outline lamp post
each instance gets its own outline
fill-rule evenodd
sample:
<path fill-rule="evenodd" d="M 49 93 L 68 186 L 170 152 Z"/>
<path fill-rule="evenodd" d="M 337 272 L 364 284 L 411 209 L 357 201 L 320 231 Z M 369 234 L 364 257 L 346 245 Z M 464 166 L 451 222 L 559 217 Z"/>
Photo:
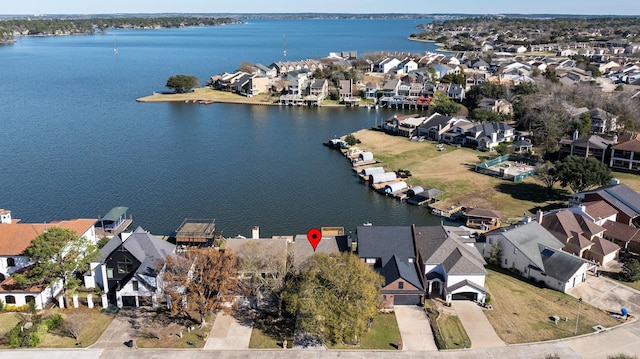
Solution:
<path fill-rule="evenodd" d="M 580 311 L 581 304 L 582 302 L 582 298 L 579 298 L 578 301 L 578 309 L 577 314 L 575 327 L 574 334 L 575 335 L 577 334 L 579 321 Z"/>

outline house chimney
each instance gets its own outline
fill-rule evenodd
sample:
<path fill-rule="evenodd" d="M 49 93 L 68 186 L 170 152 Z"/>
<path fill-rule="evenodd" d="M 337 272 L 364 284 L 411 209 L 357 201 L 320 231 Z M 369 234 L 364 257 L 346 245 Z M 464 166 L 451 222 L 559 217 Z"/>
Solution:
<path fill-rule="evenodd" d="M 258 239 L 260 238 L 259 231 L 259 226 L 254 226 L 252 229 L 252 239 Z"/>
<path fill-rule="evenodd" d="M 618 142 L 618 135 L 616 134 L 615 133 L 612 139 L 612 142 L 615 144 L 619 143 Z"/>
<path fill-rule="evenodd" d="M 542 210 L 540 209 L 539 208 L 536 214 L 537 218 L 537 220 L 538 224 L 542 224 L 542 222 L 544 214 Z"/>
<path fill-rule="evenodd" d="M 9 210 L 0 209 L 0 223 L 5 224 L 11 224 L 12 222 L 11 215 L 11 211 Z"/>
<path fill-rule="evenodd" d="M 573 138 L 572 136 L 573 141 L 577 140 L 579 137 L 579 133 L 578 129 L 574 129 L 576 130 L 573 133 Z"/>
<path fill-rule="evenodd" d="M 620 184 L 620 180 L 616 178 L 612 178 L 610 183 L 612 184 L 610 185 L 616 185 Z"/>

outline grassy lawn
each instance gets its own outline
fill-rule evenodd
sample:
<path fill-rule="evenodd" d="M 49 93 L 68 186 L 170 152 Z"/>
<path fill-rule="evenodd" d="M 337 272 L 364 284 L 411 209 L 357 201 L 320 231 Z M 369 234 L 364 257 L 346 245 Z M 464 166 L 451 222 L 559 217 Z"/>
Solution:
<path fill-rule="evenodd" d="M 279 318 L 274 315 L 260 314 L 255 320 L 249 344 L 249 348 L 258 349 L 282 348 L 282 340 L 287 338 L 287 347 L 292 349 L 295 323 L 293 318 L 287 317 Z"/>
<path fill-rule="evenodd" d="M 6 334 L 20 322 L 20 318 L 18 314 L 14 312 L 8 312 L 6 313 L 0 314 L 0 338 L 4 337 Z"/>
<path fill-rule="evenodd" d="M 540 288 L 510 274 L 488 269 L 486 280 L 486 287 L 490 293 L 493 310 L 484 312 L 499 336 L 508 344 L 524 343 L 557 339 L 573 336 L 575 328 L 578 305 L 578 300 L 566 294 L 549 289 Z M 621 323 L 605 312 L 583 302 L 580 309 L 580 317 L 578 331 L 578 335 L 595 332 L 592 327 L 599 325 L 610 327 Z M 556 326 L 550 318 L 555 315 L 562 318 Z"/>
<path fill-rule="evenodd" d="M 438 311 L 436 304 L 430 300 L 425 300 L 425 305 L 431 323 L 437 323 L 437 325 L 432 325 L 437 346 L 441 349 L 463 349 L 465 346 L 465 341 L 467 348 L 471 346 L 471 342 L 458 316 L 445 314 Z"/>
<path fill-rule="evenodd" d="M 341 344 L 337 344 L 333 346 L 328 347 L 332 349 L 348 349 L 387 350 L 393 350 L 397 349 L 397 345 L 401 338 L 395 315 L 394 313 L 380 313 L 375 318 L 368 332 L 360 338 L 360 344 L 357 346 L 353 346 Z"/>
<path fill-rule="evenodd" d="M 64 320 L 68 320 L 70 316 L 77 316 L 81 322 L 81 326 L 80 337 L 78 341 L 80 344 L 76 346 L 76 340 L 61 331 L 57 333 L 47 333 L 42 337 L 42 341 L 38 347 L 43 348 L 64 348 L 87 347 L 95 343 L 100 336 L 111 322 L 115 316 L 101 313 L 99 308 L 90 309 L 86 307 L 80 307 L 76 309 L 56 309 L 52 310 L 51 314 L 56 312 L 62 315 Z"/>
<path fill-rule="evenodd" d="M 556 189 L 551 195 L 547 195 L 546 189 L 531 178 L 517 184 L 475 172 L 475 165 L 485 160 L 488 153 L 466 148 L 458 148 L 446 146 L 444 151 L 438 151 L 435 144 L 428 141 L 420 142 L 410 141 L 404 137 L 388 135 L 383 132 L 370 130 L 362 130 L 353 134 L 363 143 L 358 145 L 361 149 L 373 152 L 376 159 L 389 171 L 401 168 L 411 170 L 412 176 L 407 182 L 412 185 L 420 185 L 426 188 L 437 188 L 446 192 L 443 198 L 443 205 L 456 203 L 466 207 L 493 208 L 501 211 L 505 220 L 519 220 L 525 212 L 533 214 L 540 208 L 549 209 L 564 205 L 569 193 L 561 189 Z"/>

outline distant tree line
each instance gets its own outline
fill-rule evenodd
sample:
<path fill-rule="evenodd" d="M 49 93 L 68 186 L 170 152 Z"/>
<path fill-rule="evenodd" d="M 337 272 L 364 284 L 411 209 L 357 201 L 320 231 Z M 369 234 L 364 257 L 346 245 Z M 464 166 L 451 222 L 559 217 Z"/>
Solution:
<path fill-rule="evenodd" d="M 114 17 L 110 18 L 104 17 L 78 18 L 45 18 L 11 19 L 0 20 L 0 38 L 9 39 L 17 32 L 21 35 L 56 35 L 79 34 L 92 34 L 96 32 L 104 32 L 108 29 L 123 28 L 132 28 L 136 29 L 151 28 L 172 28 L 202 26 L 214 26 L 218 25 L 242 23 L 239 19 L 227 17 L 216 18 L 212 17 L 180 16 L 178 17 Z"/>

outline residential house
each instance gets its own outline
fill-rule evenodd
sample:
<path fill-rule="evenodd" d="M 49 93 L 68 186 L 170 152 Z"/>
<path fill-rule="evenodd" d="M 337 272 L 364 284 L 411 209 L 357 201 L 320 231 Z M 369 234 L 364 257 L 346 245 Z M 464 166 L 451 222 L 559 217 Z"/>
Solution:
<path fill-rule="evenodd" d="M 260 76 L 264 76 L 271 79 L 272 78 L 276 77 L 278 72 L 275 68 L 266 66 L 258 63 L 259 64 L 255 64 L 256 71 L 256 75 Z"/>
<path fill-rule="evenodd" d="M 484 286 L 486 273 L 484 266 L 486 262 L 472 243 L 465 243 L 470 236 L 470 233 L 463 234 L 458 227 L 440 226 L 412 227 L 416 245 L 418 263 L 423 266 L 423 272 L 426 291 L 430 298 L 441 297 L 449 304 L 453 300 L 470 300 L 483 303 L 486 297 L 487 291 Z"/>
<path fill-rule="evenodd" d="M 465 93 L 464 86 L 462 85 L 456 84 L 452 84 L 448 87 L 447 92 L 447 96 L 452 100 L 454 100 L 460 102 L 465 98 Z"/>
<path fill-rule="evenodd" d="M 598 133 L 607 133 L 615 131 L 619 129 L 619 126 L 617 121 L 618 117 L 610 113 L 599 108 L 594 108 L 587 113 L 591 119 L 591 132 Z"/>
<path fill-rule="evenodd" d="M 480 123 L 466 130 L 464 145 L 471 147 L 476 147 L 481 150 L 488 150 L 490 151 L 501 142 L 510 142 L 515 138 L 514 129 L 508 124 L 501 122 L 491 122 L 489 123 Z"/>
<path fill-rule="evenodd" d="M 96 219 L 78 219 L 58 221 L 47 223 L 21 223 L 19 219 L 13 219 L 9 210 L 0 209 L 0 300 L 9 306 L 19 307 L 25 305 L 29 302 L 34 302 L 37 309 L 41 309 L 54 297 L 61 291 L 62 287 L 61 283 L 52 283 L 25 288 L 18 286 L 11 275 L 17 272 L 29 271 L 31 263 L 24 253 L 25 249 L 30 246 L 32 241 L 50 228 L 56 227 L 70 230 L 76 233 L 79 237 L 83 237 L 95 244 L 98 240 L 95 228 Z"/>
<path fill-rule="evenodd" d="M 447 143 L 458 144 L 464 143 L 465 137 L 465 133 L 467 129 L 474 126 L 472 122 L 461 116 L 452 117 L 434 113 L 424 121 L 424 123 L 418 127 L 418 136 L 423 136 L 428 139 L 435 141 L 439 141 Z"/>
<path fill-rule="evenodd" d="M 509 115 L 513 114 L 513 105 L 508 101 L 504 99 L 483 98 L 478 104 L 477 108 L 485 109 L 496 113 L 505 115 Z"/>
<path fill-rule="evenodd" d="M 359 258 L 370 266 L 384 277 L 385 282 L 381 291 L 384 308 L 391 308 L 395 305 L 418 305 L 424 303 L 424 287 L 420 267 L 416 262 L 416 250 L 414 243 L 412 227 L 404 226 L 360 226 L 357 228 L 358 254 Z"/>
<path fill-rule="evenodd" d="M 322 232 L 322 238 L 314 249 L 308 239 L 307 234 L 299 234 L 294 237 L 293 245 L 293 264 L 294 268 L 299 268 L 304 265 L 311 256 L 316 253 L 332 254 L 342 252 L 351 252 L 351 244 L 352 238 L 344 234 L 344 230 L 338 232 L 328 233 L 328 231 L 323 228 Z"/>
<path fill-rule="evenodd" d="M 556 238 L 537 222 L 533 221 L 528 223 L 499 229 L 486 234 L 486 243 L 481 245 L 484 256 L 489 258 L 492 246 L 497 245 L 500 249 L 500 254 L 497 258 L 500 262 L 501 267 L 515 270 L 520 273 L 523 277 L 543 283 L 546 287 L 565 292 L 585 281 L 588 270 L 595 270 L 595 265 L 584 259 L 561 250 L 566 245 Z"/>
<path fill-rule="evenodd" d="M 561 242 L 565 243 L 564 251 L 586 259 L 594 261 L 604 266 L 608 265 L 612 260 L 616 259 L 619 253 L 620 247 L 616 244 L 603 238 L 604 228 L 596 223 L 589 217 L 585 215 L 582 208 L 571 208 L 567 209 L 556 210 L 545 213 L 538 211 L 538 222 Z"/>
<path fill-rule="evenodd" d="M 417 63 L 412 59 L 408 58 L 400 62 L 397 66 L 398 70 L 398 74 L 407 74 L 418 69 L 418 63 Z"/>
<path fill-rule="evenodd" d="M 339 85 L 339 97 L 343 99 L 350 98 L 353 96 L 353 81 L 351 80 L 340 80 Z"/>
<path fill-rule="evenodd" d="M 442 78 L 448 74 L 454 74 L 456 73 L 455 69 L 447 65 L 441 64 L 437 64 L 432 67 L 435 71 L 434 72 L 435 79 L 433 80 L 437 80 Z"/>
<path fill-rule="evenodd" d="M 387 58 L 382 61 L 376 66 L 376 72 L 384 73 L 388 73 L 392 71 L 392 70 L 396 70 L 398 65 L 402 62 L 401 61 L 395 58 Z"/>
<path fill-rule="evenodd" d="M 249 238 L 230 238 L 226 240 L 226 250 L 230 250 L 233 252 L 240 263 L 239 278 L 239 298 L 236 299 L 240 306 L 245 306 L 257 308 L 262 301 L 270 298 L 263 298 L 260 292 L 251 294 L 252 288 L 243 285 L 258 276 L 264 278 L 273 283 L 274 281 L 283 280 L 287 270 L 288 250 L 289 244 L 293 238 L 284 236 L 269 238 L 259 238 L 259 234 Z M 258 228 L 254 227 L 254 234 Z"/>
<path fill-rule="evenodd" d="M 572 139 L 566 138 L 561 138 L 560 143 L 559 155 L 561 159 L 568 156 L 578 156 L 586 158 L 593 158 L 602 163 L 608 163 L 609 149 L 614 142 L 603 138 L 597 135 L 593 135 L 586 137 L 578 138 L 578 131 L 575 129 Z"/>
<path fill-rule="evenodd" d="M 606 221 L 603 225 L 606 231 L 604 233 L 604 238 L 618 245 L 625 250 L 627 250 L 640 255 L 640 228 L 638 228 L 614 221 Z"/>
<path fill-rule="evenodd" d="M 640 171 L 640 134 L 633 135 L 623 135 L 614 137 L 614 143 L 611 147 L 611 155 L 609 163 L 609 167 L 614 168 L 612 169 L 627 171 L 636 173 Z"/>
<path fill-rule="evenodd" d="M 398 95 L 398 90 L 402 82 L 398 79 L 393 79 L 395 80 L 390 80 L 385 83 L 382 90 L 382 96 L 387 97 L 392 97 Z"/>
<path fill-rule="evenodd" d="M 636 192 L 626 185 L 614 179 L 611 185 L 604 186 L 599 188 L 574 194 L 569 201 L 570 206 L 576 206 L 582 204 L 587 205 L 591 202 L 601 201 L 605 202 L 618 211 L 615 221 L 629 226 L 640 227 L 640 194 Z"/>
<path fill-rule="evenodd" d="M 101 250 L 101 256 L 98 262 L 90 263 L 90 270 L 84 275 L 84 283 L 87 288 L 99 287 L 106 292 L 110 304 L 120 307 L 126 306 L 157 305 L 162 291 L 161 279 L 162 267 L 166 258 L 175 252 L 176 246 L 149 233 L 139 226 L 134 232 L 125 232 L 113 237 Z"/>
<path fill-rule="evenodd" d="M 328 81 L 325 79 L 316 79 L 309 82 L 308 87 L 308 95 L 304 97 L 305 104 L 312 106 L 321 106 L 322 102 L 328 95 Z"/>
<path fill-rule="evenodd" d="M 376 99 L 378 94 L 379 88 L 378 84 L 368 82 L 370 83 L 366 83 L 364 93 L 364 97 L 368 99 Z"/>
<path fill-rule="evenodd" d="M 425 121 L 425 118 L 417 114 L 405 115 L 398 116 L 397 114 L 387 119 L 383 124 L 383 129 L 390 133 L 396 134 L 407 137 L 412 137 L 418 133 L 417 130 L 420 125 Z"/>

